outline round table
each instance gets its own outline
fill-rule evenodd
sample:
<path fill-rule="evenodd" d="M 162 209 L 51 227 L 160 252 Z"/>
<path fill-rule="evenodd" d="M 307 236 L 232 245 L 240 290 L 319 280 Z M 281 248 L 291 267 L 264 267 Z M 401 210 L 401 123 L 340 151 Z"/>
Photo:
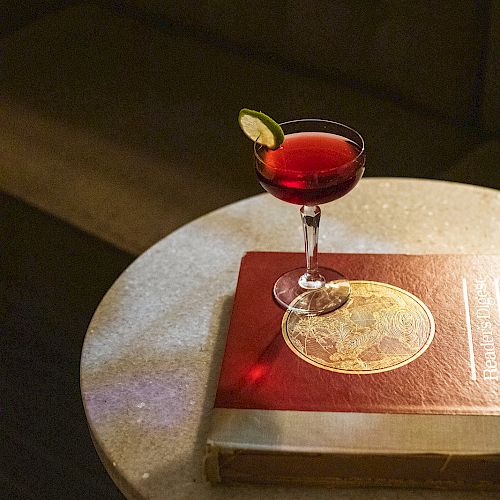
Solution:
<path fill-rule="evenodd" d="M 303 251 L 303 239 L 298 207 L 277 200 L 266 193 L 220 208 L 188 224 L 166 237 L 143 254 L 121 275 L 102 300 L 88 329 L 81 356 L 81 389 L 86 414 L 96 448 L 111 477 L 128 498 L 254 498 L 266 495 L 278 499 L 330 498 L 332 491 L 320 488 L 261 486 L 213 486 L 203 481 L 201 464 L 241 257 L 248 250 Z M 399 178 L 364 178 L 352 193 L 323 207 L 319 246 L 319 252 L 376 253 L 497 253 L 500 246 L 499 218 L 500 210 L 500 192 L 470 185 L 437 181 Z M 400 498 L 400 490 L 336 490 L 336 498 Z M 405 498 L 420 498 L 425 495 L 434 498 L 487 498 L 488 493 L 427 492 L 420 490 L 405 490 Z"/>

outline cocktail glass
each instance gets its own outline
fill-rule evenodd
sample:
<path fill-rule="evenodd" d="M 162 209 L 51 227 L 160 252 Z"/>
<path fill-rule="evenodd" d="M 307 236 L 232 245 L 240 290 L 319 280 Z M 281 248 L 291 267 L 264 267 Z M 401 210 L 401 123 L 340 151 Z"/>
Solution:
<path fill-rule="evenodd" d="M 260 183 L 270 194 L 286 202 L 302 206 L 300 210 L 304 231 L 306 267 L 291 270 L 280 277 L 274 285 L 274 297 L 281 306 L 301 314 L 316 315 L 332 311 L 346 302 L 350 293 L 349 281 L 339 272 L 331 268 L 318 267 L 318 234 L 321 211 L 319 205 L 333 201 L 343 196 L 353 189 L 363 175 L 365 162 L 365 150 L 364 141 L 360 134 L 348 126 L 332 121 L 317 119 L 302 119 L 280 123 L 286 138 L 278 149 L 272 150 L 255 142 L 254 149 L 256 172 Z"/>

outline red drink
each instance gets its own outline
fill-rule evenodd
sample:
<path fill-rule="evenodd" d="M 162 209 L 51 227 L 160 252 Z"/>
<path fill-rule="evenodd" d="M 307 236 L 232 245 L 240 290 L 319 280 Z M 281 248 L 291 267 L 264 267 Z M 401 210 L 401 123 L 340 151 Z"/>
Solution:
<path fill-rule="evenodd" d="M 278 150 L 265 150 L 261 159 L 262 161 L 257 160 L 257 175 L 262 186 L 274 196 L 289 203 L 312 206 L 330 202 L 343 196 L 355 186 L 363 174 L 365 159 L 364 153 L 355 143 L 344 137 L 330 133 L 318 132 L 299 132 L 285 135 L 285 140 Z"/>

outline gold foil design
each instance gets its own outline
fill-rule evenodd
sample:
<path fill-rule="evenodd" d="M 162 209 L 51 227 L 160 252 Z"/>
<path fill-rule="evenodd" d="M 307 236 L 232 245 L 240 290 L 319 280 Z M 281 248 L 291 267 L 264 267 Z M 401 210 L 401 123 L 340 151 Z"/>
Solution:
<path fill-rule="evenodd" d="M 368 281 L 351 281 L 351 296 L 343 306 L 333 312 L 317 316 L 307 316 L 294 313 L 290 310 L 285 313 L 282 324 L 282 333 L 287 344 L 299 357 L 314 365 L 331 371 L 355 374 L 367 374 L 391 370 L 402 366 L 412 361 L 422 354 L 430 344 L 434 335 L 434 322 L 431 312 L 418 298 L 406 291 L 388 284 Z"/>

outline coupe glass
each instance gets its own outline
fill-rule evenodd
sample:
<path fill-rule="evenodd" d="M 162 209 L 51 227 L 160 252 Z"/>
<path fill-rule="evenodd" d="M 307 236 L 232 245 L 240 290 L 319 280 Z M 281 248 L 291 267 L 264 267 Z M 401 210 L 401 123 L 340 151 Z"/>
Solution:
<path fill-rule="evenodd" d="M 281 276 L 274 285 L 274 297 L 281 306 L 301 314 L 315 315 L 332 311 L 346 302 L 350 293 L 350 282 L 341 274 L 333 269 L 318 267 L 318 234 L 321 211 L 319 205 L 333 201 L 347 194 L 358 182 L 363 175 L 365 162 L 365 150 L 364 141 L 360 134 L 348 126 L 327 120 L 315 119 L 303 119 L 280 123 L 285 135 L 284 143 L 275 151 L 255 142 L 254 149 L 256 172 L 260 183 L 270 194 L 286 202 L 302 206 L 300 210 L 304 231 L 306 267 L 292 270 Z"/>

